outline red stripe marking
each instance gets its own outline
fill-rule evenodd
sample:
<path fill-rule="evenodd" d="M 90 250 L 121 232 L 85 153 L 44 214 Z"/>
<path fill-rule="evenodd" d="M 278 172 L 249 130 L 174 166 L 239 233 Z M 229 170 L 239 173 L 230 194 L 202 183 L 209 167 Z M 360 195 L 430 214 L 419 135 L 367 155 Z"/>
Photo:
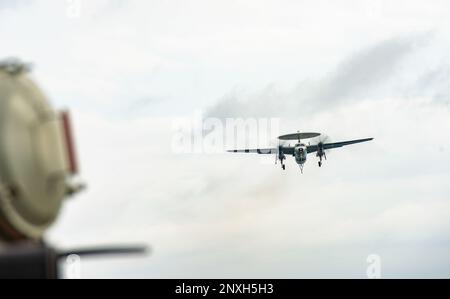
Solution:
<path fill-rule="evenodd" d="M 74 142 L 71 125 L 69 112 L 65 111 L 64 110 L 61 114 L 63 122 L 63 126 L 65 138 L 69 161 L 69 167 L 70 173 L 75 174 L 77 174 L 79 169 L 78 168 L 77 157 L 76 155 Z"/>

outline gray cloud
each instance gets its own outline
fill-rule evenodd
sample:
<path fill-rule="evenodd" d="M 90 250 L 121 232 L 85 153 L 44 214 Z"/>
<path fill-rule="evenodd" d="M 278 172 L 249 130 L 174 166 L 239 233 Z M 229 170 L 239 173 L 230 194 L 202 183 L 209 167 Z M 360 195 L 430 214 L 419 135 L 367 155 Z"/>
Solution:
<path fill-rule="evenodd" d="M 232 92 L 226 96 L 208 111 L 207 116 L 222 117 L 244 117 L 277 116 L 290 117 L 317 111 L 322 108 L 331 108 L 357 100 L 362 97 L 370 97 L 391 96 L 399 92 L 392 89 L 391 80 L 395 76 L 403 62 L 416 50 L 425 44 L 432 34 L 427 34 L 403 36 L 388 39 L 357 52 L 343 61 L 332 71 L 320 79 L 313 79 L 302 81 L 293 90 L 286 92 L 280 92 L 275 85 L 270 85 L 260 92 L 244 98 L 237 92 Z"/>
<path fill-rule="evenodd" d="M 429 96 L 433 99 L 435 103 L 449 105 L 450 101 L 450 64 L 443 64 L 443 65 L 424 74 L 417 80 L 416 85 L 415 93 L 419 95 L 425 95 Z"/>

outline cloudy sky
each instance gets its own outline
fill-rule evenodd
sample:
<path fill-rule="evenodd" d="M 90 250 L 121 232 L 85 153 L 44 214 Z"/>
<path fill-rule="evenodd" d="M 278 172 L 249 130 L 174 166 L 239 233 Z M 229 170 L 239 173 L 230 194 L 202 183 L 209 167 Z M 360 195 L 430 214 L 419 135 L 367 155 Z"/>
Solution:
<path fill-rule="evenodd" d="M 90 185 L 87 191 L 66 203 L 58 221 L 47 235 L 49 241 L 62 248 L 123 243 L 147 243 L 153 248 L 148 258 L 84 260 L 83 277 L 196 278 L 254 278 L 366 277 L 367 257 L 374 253 L 381 257 L 383 277 L 450 277 L 450 168 L 450 141 L 447 133 L 450 129 L 450 4 L 446 1 L 385 1 L 381 0 L 315 1 L 186 1 L 92 0 L 88 1 L 32 0 L 0 0 L 0 57 L 18 57 L 34 64 L 33 76 L 57 108 L 69 107 L 73 113 L 83 179 Z M 322 170 L 318 168 L 314 157 L 310 157 L 303 176 L 292 159 L 288 160 L 286 172 L 254 156 L 175 154 L 172 147 L 174 118 L 193 118 L 197 110 L 207 117 L 227 118 L 278 117 L 282 134 L 298 130 L 324 132 L 335 141 L 374 136 L 375 142 L 334 150 Z"/>

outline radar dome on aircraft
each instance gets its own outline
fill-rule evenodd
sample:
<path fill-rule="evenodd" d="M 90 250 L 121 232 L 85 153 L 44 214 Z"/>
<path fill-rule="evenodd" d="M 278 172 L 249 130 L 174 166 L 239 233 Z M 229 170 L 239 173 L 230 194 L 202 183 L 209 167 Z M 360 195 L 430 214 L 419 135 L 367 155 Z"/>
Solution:
<path fill-rule="evenodd" d="M 76 160 L 68 113 L 55 111 L 49 103 L 43 93 L 31 79 L 28 74 L 29 69 L 27 65 L 15 60 L 0 63 L 0 239 L 8 241 L 15 241 L 27 239 L 40 239 L 45 231 L 55 220 L 65 197 L 77 191 L 77 187 L 71 185 L 69 181 L 77 172 Z"/>

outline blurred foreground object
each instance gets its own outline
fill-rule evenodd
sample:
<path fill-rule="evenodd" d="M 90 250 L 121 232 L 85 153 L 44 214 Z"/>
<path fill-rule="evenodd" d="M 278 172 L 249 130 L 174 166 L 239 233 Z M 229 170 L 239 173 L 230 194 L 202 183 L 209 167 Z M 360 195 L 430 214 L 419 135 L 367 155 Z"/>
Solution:
<path fill-rule="evenodd" d="M 29 77 L 30 66 L 15 59 L 0 62 L 0 278 L 60 278 L 58 271 L 58 261 L 68 256 L 80 256 L 130 254 L 141 254 L 147 251 L 144 246 L 128 247 L 110 247 L 60 252 L 49 246 L 43 240 L 44 233 L 56 220 L 64 199 L 83 190 L 85 185 L 73 182 L 79 170 L 70 120 L 68 112 L 57 112 L 52 108 L 42 92 Z"/>
<path fill-rule="evenodd" d="M 41 91 L 31 80 L 28 75 L 29 66 L 16 60 L 8 60 L 0 63 L 0 238 L 9 241 L 15 241 L 27 239 L 40 239 L 47 228 L 53 223 L 57 216 L 64 198 L 68 195 L 81 189 L 68 182 L 78 171 L 68 112 L 59 113 L 52 108 Z"/>
<path fill-rule="evenodd" d="M 23 244 L 6 247 L 0 250 L 0 279 L 55 279 L 60 278 L 58 263 L 60 261 L 64 261 L 67 257 L 74 256 L 81 258 L 93 256 L 118 255 L 129 255 L 146 254 L 147 248 L 140 246 L 130 246 L 124 247 L 118 246 L 114 247 L 98 248 L 82 249 L 66 251 L 59 251 L 53 248 L 43 245 L 38 245 L 31 243 L 23 243 Z"/>

